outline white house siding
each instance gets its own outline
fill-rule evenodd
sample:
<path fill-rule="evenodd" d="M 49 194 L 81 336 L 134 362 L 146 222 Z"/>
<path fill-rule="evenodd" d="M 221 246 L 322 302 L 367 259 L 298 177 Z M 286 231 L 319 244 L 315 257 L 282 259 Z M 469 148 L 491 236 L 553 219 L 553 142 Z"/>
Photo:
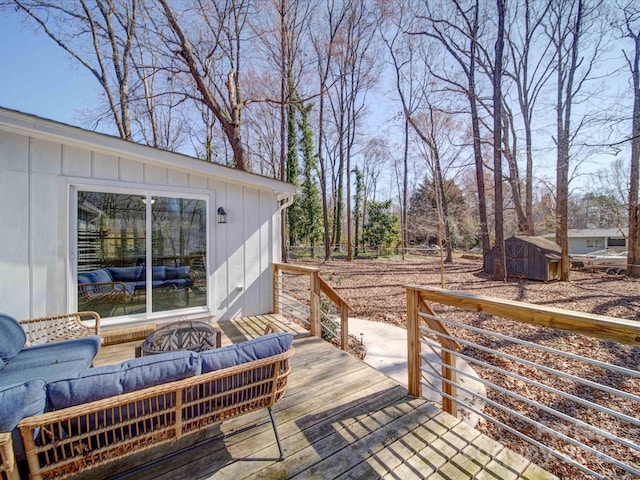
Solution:
<path fill-rule="evenodd" d="M 138 191 L 169 192 L 199 195 L 208 198 L 209 218 L 209 253 L 207 257 L 209 273 L 209 311 L 199 313 L 223 319 L 268 312 L 271 308 L 272 262 L 280 258 L 278 197 L 292 194 L 293 186 L 279 182 L 280 192 L 261 176 L 252 184 L 253 175 L 245 175 L 248 181 L 237 181 L 233 171 L 231 180 L 195 170 L 198 161 L 178 157 L 187 166 L 179 165 L 175 168 L 152 157 L 153 149 L 144 148 L 149 158 L 130 158 L 97 146 L 77 145 L 73 140 L 41 138 L 40 134 L 23 134 L 19 128 L 4 129 L 0 121 L 0 289 L 0 311 L 19 318 L 29 318 L 75 310 L 75 266 L 70 250 L 75 241 L 75 225 L 69 225 L 74 215 L 70 207 L 73 186 L 103 187 Z M 216 212 L 221 205 L 228 213 L 227 224 L 218 224 Z M 108 137 L 111 142 L 127 143 Z M 85 132 L 89 137 L 96 134 Z M 160 152 L 165 157 L 171 154 Z"/>

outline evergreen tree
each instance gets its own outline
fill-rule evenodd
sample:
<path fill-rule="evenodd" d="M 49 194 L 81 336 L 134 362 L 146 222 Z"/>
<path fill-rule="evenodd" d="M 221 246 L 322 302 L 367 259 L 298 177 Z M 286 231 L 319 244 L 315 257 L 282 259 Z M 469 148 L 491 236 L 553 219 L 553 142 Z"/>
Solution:
<path fill-rule="evenodd" d="M 296 112 L 297 109 L 293 101 L 287 108 L 287 157 L 286 180 L 297 187 L 300 186 L 300 170 L 297 145 L 298 145 L 297 135 Z M 287 209 L 287 221 L 289 244 L 291 246 L 297 245 L 301 239 L 300 226 L 302 219 L 302 214 L 300 206 L 300 200 L 297 195 L 293 201 L 292 205 Z"/>
<path fill-rule="evenodd" d="M 300 221 L 299 230 L 301 238 L 307 240 L 311 249 L 311 257 L 315 256 L 314 248 L 316 244 L 322 237 L 323 226 L 322 223 L 322 212 L 318 187 L 317 156 L 314 152 L 313 133 L 308 117 L 313 105 L 306 106 L 300 105 L 301 120 L 299 127 L 302 133 L 301 145 L 302 149 L 304 169 L 303 174 L 302 192 L 299 200 L 300 210 L 302 214 Z"/>
<path fill-rule="evenodd" d="M 359 253 L 360 229 L 360 220 L 362 217 L 362 199 L 364 191 L 364 177 L 361 171 L 356 166 L 353 170 L 356 181 L 356 189 L 354 197 L 354 211 L 353 213 L 355 225 L 355 256 L 357 257 Z"/>
<path fill-rule="evenodd" d="M 379 253 L 384 248 L 393 248 L 400 240 L 400 232 L 398 215 L 390 212 L 392 202 L 390 200 L 382 202 L 368 202 L 367 211 L 368 220 L 364 227 L 363 234 L 363 240 L 373 247 L 378 249 Z"/>

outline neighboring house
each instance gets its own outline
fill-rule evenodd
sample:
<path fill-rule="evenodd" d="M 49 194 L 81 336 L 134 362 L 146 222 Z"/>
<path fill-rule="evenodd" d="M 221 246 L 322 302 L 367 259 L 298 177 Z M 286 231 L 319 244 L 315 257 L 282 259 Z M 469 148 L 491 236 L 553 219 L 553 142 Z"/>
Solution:
<path fill-rule="evenodd" d="M 86 309 L 98 310 L 103 316 L 105 326 L 176 318 L 230 318 L 268 312 L 272 309 L 272 263 L 281 259 L 280 213 L 296 192 L 291 184 L 85 130 L 38 117 L 0 108 L 0 311 L 20 319 Z"/>
<path fill-rule="evenodd" d="M 618 248 L 623 249 L 627 247 L 626 240 L 628 233 L 628 228 L 612 228 L 608 229 L 568 229 L 569 254 L 583 254 L 609 248 Z M 555 234 L 546 234 L 544 237 L 555 241 Z"/>

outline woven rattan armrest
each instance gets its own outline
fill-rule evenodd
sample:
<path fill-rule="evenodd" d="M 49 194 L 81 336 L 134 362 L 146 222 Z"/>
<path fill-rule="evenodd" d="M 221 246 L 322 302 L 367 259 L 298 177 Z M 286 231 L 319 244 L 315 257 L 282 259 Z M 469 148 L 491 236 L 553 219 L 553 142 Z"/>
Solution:
<path fill-rule="evenodd" d="M 0 433 L 0 478 L 2 478 L 2 473 L 3 471 L 8 480 L 19 480 L 19 473 L 16 466 L 11 433 L 7 432 L 8 433 Z"/>
<path fill-rule="evenodd" d="M 68 339 L 100 334 L 100 315 L 92 311 L 82 311 L 84 312 L 71 313 L 59 315 L 23 320 L 19 322 L 25 331 L 29 342 L 32 344 L 39 344 Z"/>

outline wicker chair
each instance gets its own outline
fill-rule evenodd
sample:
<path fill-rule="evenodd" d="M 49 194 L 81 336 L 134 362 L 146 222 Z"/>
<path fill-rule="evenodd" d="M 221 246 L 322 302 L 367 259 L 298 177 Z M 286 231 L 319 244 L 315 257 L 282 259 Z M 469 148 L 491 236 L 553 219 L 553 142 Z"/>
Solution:
<path fill-rule="evenodd" d="M 81 312 L 23 320 L 19 322 L 25 331 L 28 341 L 33 345 L 68 339 L 100 334 L 100 315 L 92 311 L 85 311 Z M 86 321 L 90 321 L 92 325 L 85 324 Z"/>
<path fill-rule="evenodd" d="M 19 480 L 19 474 L 15 459 L 12 441 L 12 435 L 9 431 L 8 433 L 0 433 L 0 478 L 4 478 L 5 475 L 8 480 Z"/>
<path fill-rule="evenodd" d="M 126 314 L 126 303 L 133 297 L 133 291 L 129 290 L 124 282 L 118 281 L 113 282 L 83 283 L 78 283 L 79 305 L 83 308 L 94 308 L 98 305 L 112 305 L 110 306 L 122 305 L 124 314 Z"/>

